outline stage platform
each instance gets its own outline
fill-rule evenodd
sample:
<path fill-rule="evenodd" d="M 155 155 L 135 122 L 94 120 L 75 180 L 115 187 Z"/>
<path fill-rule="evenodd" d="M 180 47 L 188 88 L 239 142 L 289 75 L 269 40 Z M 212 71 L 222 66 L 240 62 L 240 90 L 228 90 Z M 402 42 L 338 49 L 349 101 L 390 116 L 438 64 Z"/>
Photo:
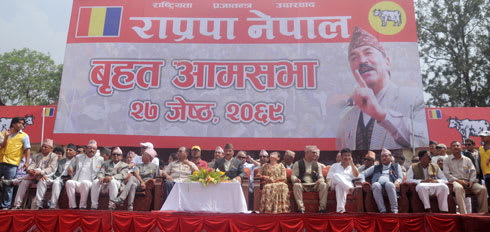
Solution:
<path fill-rule="evenodd" d="M 210 232 L 221 231 L 265 231 L 269 232 L 280 231 L 410 231 L 418 232 L 423 231 L 490 231 L 490 214 L 471 214 L 467 215 L 445 214 L 389 214 L 367 213 L 356 213 L 338 214 L 334 213 L 320 214 L 220 214 L 198 213 L 166 212 L 157 211 L 149 212 L 138 212 L 93 210 L 9 210 L 0 212 L 0 231 L 127 231 L 187 231 L 191 232 L 202 231 Z"/>

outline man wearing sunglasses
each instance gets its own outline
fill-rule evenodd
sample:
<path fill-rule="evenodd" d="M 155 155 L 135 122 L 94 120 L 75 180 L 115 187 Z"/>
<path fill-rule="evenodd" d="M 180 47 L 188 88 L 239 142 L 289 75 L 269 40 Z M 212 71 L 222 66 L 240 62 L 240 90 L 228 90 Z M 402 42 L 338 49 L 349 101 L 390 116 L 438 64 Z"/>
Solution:
<path fill-rule="evenodd" d="M 464 145 L 467 148 L 463 151 L 463 155 L 469 158 L 472 162 L 475 167 L 476 171 L 477 178 L 480 182 L 481 179 L 483 179 L 481 168 L 481 161 L 478 149 L 476 149 L 475 142 L 473 139 L 469 138 L 470 139 L 466 139 Z"/>
<path fill-rule="evenodd" d="M 432 154 L 431 163 L 436 164 L 439 158 L 443 158 L 443 159 L 447 158 L 447 147 L 446 145 L 441 143 L 436 146 L 437 153 L 436 154 Z"/>
<path fill-rule="evenodd" d="M 363 165 L 361 165 L 358 169 L 359 172 L 361 172 L 369 168 L 374 165 L 375 159 L 375 153 L 372 151 L 368 151 L 363 160 Z"/>
<path fill-rule="evenodd" d="M 98 209 L 98 201 L 100 192 L 107 193 L 108 191 L 110 197 L 109 206 L 109 210 L 115 210 L 116 206 L 114 202 L 120 189 L 122 189 L 122 183 L 126 178 L 129 172 L 129 165 L 122 161 L 123 159 L 123 155 L 122 150 L 117 146 L 112 152 L 111 159 L 106 161 L 102 166 L 100 170 L 97 175 L 99 177 L 93 181 L 91 189 L 91 209 Z"/>

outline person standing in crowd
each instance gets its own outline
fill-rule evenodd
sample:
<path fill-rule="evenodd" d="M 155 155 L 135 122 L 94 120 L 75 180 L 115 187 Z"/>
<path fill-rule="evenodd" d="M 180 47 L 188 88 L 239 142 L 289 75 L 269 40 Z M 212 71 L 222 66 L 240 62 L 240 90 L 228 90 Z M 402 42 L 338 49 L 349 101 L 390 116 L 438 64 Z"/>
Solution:
<path fill-rule="evenodd" d="M 0 144 L 0 177 L 2 177 L 6 180 L 16 179 L 17 169 L 20 168 L 27 170 L 29 166 L 30 156 L 30 151 L 31 147 L 29 137 L 26 133 L 22 131 L 25 123 L 25 119 L 20 117 L 15 117 L 11 120 L 10 129 L 2 132 L 3 140 Z M 0 209 L 6 209 L 10 208 L 12 199 L 13 187 L 9 186 L 2 186 L 1 189 Z M 25 162 L 23 166 L 19 167 L 22 157 L 25 157 Z"/>
<path fill-rule="evenodd" d="M 397 191 L 399 191 L 403 176 L 402 170 L 399 164 L 392 162 L 393 157 L 391 152 L 388 150 L 383 148 L 381 152 L 381 164 L 373 166 L 369 168 L 362 172 L 364 177 L 372 177 L 372 192 L 380 213 L 386 213 L 386 208 L 383 197 L 383 193 L 387 194 L 389 199 L 391 211 L 393 213 L 398 213 Z"/>
<path fill-rule="evenodd" d="M 303 191 L 310 192 L 319 192 L 319 213 L 326 213 L 327 196 L 328 192 L 327 189 L 327 185 L 323 176 L 322 170 L 316 161 L 314 161 L 315 152 L 317 152 L 317 146 L 311 145 L 305 147 L 305 158 L 295 162 L 292 173 L 291 178 L 293 185 L 293 189 L 294 197 L 298 206 L 299 213 L 304 213 L 305 209 L 303 201 Z"/>
<path fill-rule="evenodd" d="M 437 160 L 440 158 L 446 159 L 448 157 L 447 154 L 447 147 L 446 145 L 441 143 L 436 146 L 438 153 L 434 154 L 432 154 L 431 163 L 436 164 L 437 164 Z"/>
<path fill-rule="evenodd" d="M 39 209 L 43 208 L 43 202 L 48 186 L 51 185 L 51 191 L 50 206 L 49 204 L 50 209 L 56 209 L 58 204 L 58 200 L 64 183 L 64 179 L 68 179 L 69 177 L 67 170 L 72 161 L 76 154 L 76 146 L 70 143 L 67 147 L 66 152 L 66 157 L 58 161 L 56 172 L 52 175 L 46 175 L 39 181 L 37 185 L 36 196 L 35 201 L 36 199 L 35 209 Z"/>
<path fill-rule="evenodd" d="M 424 206 L 425 212 L 431 212 L 429 196 L 436 196 L 438 201 L 439 210 L 444 213 L 448 213 L 448 204 L 447 200 L 449 193 L 449 189 L 446 184 L 447 180 L 442 170 L 439 169 L 438 165 L 434 164 L 430 162 L 430 153 L 425 150 L 421 150 L 418 154 L 420 162 L 412 164 L 408 171 L 407 176 L 407 183 L 416 183 L 416 191 L 418 195 Z"/>
<path fill-rule="evenodd" d="M 292 169 L 294 165 L 295 156 L 295 152 L 294 152 L 290 150 L 286 150 L 284 154 L 284 158 L 282 163 L 286 169 Z"/>
<path fill-rule="evenodd" d="M 218 146 L 217 146 L 214 153 L 214 157 L 212 161 L 208 163 L 208 167 L 214 167 L 214 165 L 216 161 L 216 160 L 220 159 L 224 157 L 224 151 L 222 147 Z"/>
<path fill-rule="evenodd" d="M 469 138 L 464 141 L 466 149 L 463 151 L 463 155 L 469 158 L 472 162 L 475 167 L 476 171 L 476 175 L 479 182 L 483 179 L 483 176 L 481 170 L 481 161 L 478 149 L 476 149 L 476 144 L 474 140 L 470 138 Z"/>
<path fill-rule="evenodd" d="M 336 156 L 336 161 L 335 162 L 337 163 L 341 161 L 341 154 L 339 151 Z"/>
<path fill-rule="evenodd" d="M 490 131 L 485 131 L 479 134 L 483 143 L 483 145 L 479 147 L 479 153 L 481 162 L 480 164 L 482 172 L 482 176 L 483 176 L 487 191 L 487 195 L 490 188 Z"/>
<path fill-rule="evenodd" d="M 20 209 L 24 198 L 24 196 L 29 187 L 31 183 L 38 183 L 46 175 L 50 175 L 55 172 L 57 165 L 58 159 L 58 155 L 52 152 L 54 144 L 52 139 L 46 139 L 41 148 L 41 152 L 36 154 L 32 156 L 32 161 L 29 166 L 27 170 L 27 175 L 23 177 L 20 181 L 19 187 L 15 198 L 14 203 L 13 209 Z"/>
<path fill-rule="evenodd" d="M 129 165 L 123 162 L 123 152 L 119 147 L 115 147 L 112 152 L 111 159 L 104 162 L 100 170 L 97 175 L 98 179 L 94 180 L 92 184 L 91 191 L 91 209 L 98 209 L 98 204 L 99 196 L 100 192 L 106 193 L 108 192 L 110 200 L 108 208 L 111 210 L 115 210 L 116 206 L 113 202 L 116 199 L 123 182 L 126 178 L 129 172 Z"/>
<path fill-rule="evenodd" d="M 260 212 L 265 213 L 285 213 L 289 212 L 290 208 L 289 203 L 289 192 L 288 187 L 286 183 L 286 170 L 284 166 L 279 162 L 279 152 L 272 152 L 269 159 L 270 163 L 263 164 L 257 177 L 258 178 L 262 178 L 265 184 L 263 187 L 260 204 Z"/>
<path fill-rule="evenodd" d="M 101 147 L 100 150 L 100 156 L 103 158 L 104 162 L 109 161 L 111 158 L 111 153 L 110 149 L 109 149 L 105 147 Z"/>
<path fill-rule="evenodd" d="M 352 152 L 349 148 L 345 148 L 340 151 L 341 155 L 341 162 L 335 163 L 332 165 L 327 175 L 327 185 L 331 187 L 329 188 L 336 191 L 336 200 L 337 204 L 336 211 L 338 213 L 344 213 L 347 195 L 354 187 L 353 180 L 359 176 L 359 172 L 354 163 L 352 159 Z"/>
<path fill-rule="evenodd" d="M 55 147 L 53 150 L 53 154 L 54 153 L 58 155 L 58 161 L 62 159 L 63 159 L 63 157 L 65 152 L 63 148 L 63 147 L 58 146 L 59 147 Z"/>
<path fill-rule="evenodd" d="M 444 158 L 440 157 L 437 161 L 437 164 L 442 171 L 444 167 L 443 168 Z"/>
<path fill-rule="evenodd" d="M 358 169 L 359 172 L 361 172 L 369 168 L 374 165 L 375 158 L 376 154 L 372 151 L 368 151 L 364 158 L 363 163 Z"/>
<path fill-rule="evenodd" d="M 224 150 L 224 158 L 221 159 L 216 161 L 214 166 L 213 168 L 219 171 L 223 171 L 228 178 L 232 180 L 235 180 L 241 183 L 242 179 L 246 178 L 246 174 L 244 170 L 243 165 L 241 161 L 233 157 L 234 155 L 234 148 L 232 144 L 229 143 L 225 145 Z"/>
<path fill-rule="evenodd" d="M 169 164 L 163 172 L 163 176 L 165 179 L 163 189 L 163 200 L 165 201 L 167 197 L 170 193 L 172 189 L 176 182 L 187 181 L 194 171 L 198 171 L 196 164 L 188 160 L 189 153 L 189 149 L 186 147 L 180 147 L 177 152 L 178 160 L 173 162 Z"/>
<path fill-rule="evenodd" d="M 159 169 L 157 165 L 152 162 L 152 157 L 156 156 L 156 151 L 151 148 L 147 148 L 142 154 L 142 163 L 135 166 L 134 175 L 130 177 L 127 183 L 124 187 L 120 195 L 115 200 L 110 199 L 114 204 L 119 205 L 123 204 L 124 200 L 128 197 L 128 211 L 133 211 L 135 194 L 137 190 L 140 191 L 145 190 L 147 185 L 148 181 L 151 181 L 157 177 L 159 173 Z M 186 162 L 193 163 L 188 161 Z"/>
<path fill-rule="evenodd" d="M 191 148 L 191 161 L 200 169 L 205 168 L 203 169 L 208 169 L 208 163 L 205 161 L 201 159 L 201 148 L 198 146 L 196 145 Z"/>
<path fill-rule="evenodd" d="M 462 155 L 462 151 L 461 144 L 457 141 L 453 141 L 451 144 L 452 153 L 453 154 L 444 159 L 444 173 L 448 180 L 453 183 L 453 190 L 455 194 L 456 202 L 462 215 L 467 213 L 465 202 L 466 193 L 465 195 L 465 189 L 469 189 L 473 194 L 477 196 L 478 200 L 479 212 L 488 212 L 488 208 L 487 189 L 477 182 L 475 167 L 469 158 Z"/>
<path fill-rule="evenodd" d="M 76 156 L 68 168 L 68 173 L 72 178 L 66 182 L 66 192 L 68 197 L 70 209 L 78 209 L 75 196 L 76 192 L 80 193 L 80 200 L 79 209 L 87 209 L 87 200 L 93 181 L 97 179 L 97 175 L 103 163 L 103 158 L 99 156 L 95 156 L 97 149 L 97 142 L 94 140 L 90 140 L 85 150 L 86 153 L 82 153 Z"/>
<path fill-rule="evenodd" d="M 431 157 L 438 154 L 437 147 L 438 143 L 436 141 L 432 141 L 432 139 L 429 143 L 429 147 L 430 157 Z"/>

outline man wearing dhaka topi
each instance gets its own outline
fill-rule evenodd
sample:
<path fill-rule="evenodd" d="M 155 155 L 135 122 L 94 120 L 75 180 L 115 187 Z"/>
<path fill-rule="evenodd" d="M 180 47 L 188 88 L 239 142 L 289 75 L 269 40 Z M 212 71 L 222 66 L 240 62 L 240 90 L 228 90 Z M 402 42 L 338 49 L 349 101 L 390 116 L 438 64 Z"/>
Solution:
<path fill-rule="evenodd" d="M 341 121 L 337 135 L 337 149 L 346 147 L 355 150 L 376 150 L 384 148 L 393 149 L 405 147 L 411 147 L 411 110 L 413 106 L 414 134 L 414 142 L 416 147 L 427 146 L 428 136 L 426 125 L 423 96 L 421 89 L 409 87 L 399 87 L 392 80 L 391 61 L 383 47 L 375 37 L 357 26 L 353 31 L 348 50 L 348 57 L 352 73 L 358 85 L 355 89 L 345 108 L 342 112 Z"/>

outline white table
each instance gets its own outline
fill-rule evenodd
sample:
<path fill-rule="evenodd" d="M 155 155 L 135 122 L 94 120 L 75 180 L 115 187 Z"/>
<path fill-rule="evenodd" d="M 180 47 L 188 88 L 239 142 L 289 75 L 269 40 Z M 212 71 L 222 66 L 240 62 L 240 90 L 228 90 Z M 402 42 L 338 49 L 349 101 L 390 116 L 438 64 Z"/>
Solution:
<path fill-rule="evenodd" d="M 176 182 L 161 209 L 162 210 L 182 211 L 191 212 L 202 212 L 225 213 L 243 213 L 247 212 L 247 207 L 240 182 L 228 182 L 216 184 L 209 184 L 204 188 L 200 182 Z"/>

